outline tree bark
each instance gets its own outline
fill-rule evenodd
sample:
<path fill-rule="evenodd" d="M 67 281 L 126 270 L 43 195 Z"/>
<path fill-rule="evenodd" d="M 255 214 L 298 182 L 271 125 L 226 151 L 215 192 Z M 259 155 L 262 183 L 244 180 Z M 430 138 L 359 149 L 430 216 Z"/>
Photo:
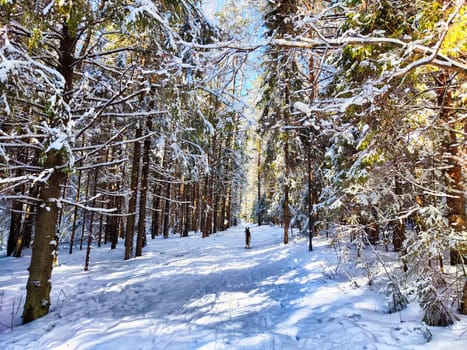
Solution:
<path fill-rule="evenodd" d="M 16 253 L 18 246 L 22 247 L 21 226 L 22 213 L 23 207 L 23 203 L 18 200 L 14 200 L 11 206 L 10 213 L 11 211 L 10 218 L 10 223 L 8 240 L 7 245 L 7 256 L 13 255 L 19 257 Z"/>
<path fill-rule="evenodd" d="M 194 207 L 193 212 L 192 226 L 192 230 L 196 232 L 200 231 L 200 205 L 201 201 L 200 199 L 199 182 L 196 182 L 192 187 L 192 202 Z"/>
<path fill-rule="evenodd" d="M 141 176 L 140 193 L 140 201 L 139 210 L 138 225 L 137 242 L 135 256 L 142 256 L 142 249 L 145 245 L 146 227 L 145 223 L 146 215 L 146 207 L 148 187 L 148 181 L 150 165 L 151 139 L 147 136 L 144 141 L 143 150 L 143 163 Z M 147 132 L 150 132 L 152 129 L 152 123 L 150 119 L 147 119 L 146 126 Z"/>
<path fill-rule="evenodd" d="M 171 199 L 171 184 L 170 179 L 169 179 L 166 184 L 165 189 L 165 194 L 163 218 L 163 237 L 166 238 L 170 237 L 169 236 L 170 220 L 170 215 L 171 209 L 170 211 L 171 202 L 170 197 Z"/>
<path fill-rule="evenodd" d="M 82 250 L 83 248 L 84 239 L 84 235 L 86 228 L 86 219 L 88 215 L 87 214 L 87 210 L 83 208 L 82 211 L 82 223 L 81 230 L 80 245 L 79 249 Z M 85 197 L 85 201 L 87 204 L 89 196 L 90 178 L 90 174 L 88 174 L 86 182 Z"/>
<path fill-rule="evenodd" d="M 75 206 L 73 212 L 72 229 L 70 239 L 69 250 L 69 254 L 72 254 L 73 250 L 73 247 L 75 238 L 78 209 L 78 206 Z M 77 186 L 75 197 L 75 202 L 78 203 L 79 201 L 81 186 L 81 171 L 78 171 Z"/>
<path fill-rule="evenodd" d="M 51 242 L 53 243 L 57 225 L 59 210 L 57 203 L 61 194 L 61 186 L 66 178 L 66 174 L 57 168 L 64 163 L 63 162 L 61 151 L 51 150 L 47 155 L 45 163 L 45 168 L 54 169 L 46 184 L 41 186 L 39 193 L 40 204 L 37 209 L 34 241 L 32 251 L 31 262 L 29 268 L 29 278 L 27 284 L 27 294 L 24 308 L 23 319 L 23 323 L 27 323 L 47 314 L 50 306 L 51 276 L 53 265 L 53 251 L 55 247 Z"/>
<path fill-rule="evenodd" d="M 91 210 L 90 216 L 89 227 L 87 245 L 86 251 L 85 262 L 84 271 L 88 271 L 89 267 L 91 248 L 91 244 L 93 239 L 94 229 L 94 220 L 95 212 Z M 95 167 L 94 172 L 94 180 L 92 194 L 93 194 L 92 207 L 95 208 L 96 206 L 96 199 L 98 184 L 99 169 Z"/>
<path fill-rule="evenodd" d="M 397 219 L 393 221 L 393 243 L 394 251 L 399 252 L 397 251 L 401 251 L 403 247 L 403 243 L 405 239 L 405 224 L 403 219 Z M 395 178 L 395 187 L 394 191 L 395 195 L 400 196 L 402 195 L 402 185 L 399 177 L 397 175 Z"/>
<path fill-rule="evenodd" d="M 33 203 L 26 203 L 24 216 L 21 228 L 20 238 L 21 242 L 18 241 L 15 248 L 14 257 L 21 257 L 23 247 L 29 248 L 32 238 L 33 226 L 34 224 L 35 206 Z M 29 193 L 30 196 L 35 198 L 37 196 L 37 192 L 38 188 L 37 185 L 33 185 L 30 190 Z"/>
<path fill-rule="evenodd" d="M 26 208 L 22 226 L 21 231 L 22 243 L 21 247 L 30 248 L 31 243 L 33 234 L 34 220 L 35 215 L 36 207 L 35 203 L 30 202 L 26 204 Z M 39 185 L 33 185 L 29 190 L 29 196 L 32 198 L 37 198 L 39 189 Z M 21 254 L 21 252 L 17 250 L 14 254 Z"/>
<path fill-rule="evenodd" d="M 284 133 L 284 162 L 285 166 L 284 179 L 284 204 L 283 208 L 284 232 L 284 236 L 283 243 L 288 245 L 289 235 L 288 237 L 289 223 L 290 220 L 289 215 L 289 183 L 288 185 L 289 177 L 289 150 L 287 130 Z"/>
<path fill-rule="evenodd" d="M 161 185 L 156 182 L 153 187 L 153 213 L 152 217 L 151 234 L 151 238 L 153 239 L 160 234 L 160 229 L 161 197 L 160 199 L 161 193 Z"/>
<path fill-rule="evenodd" d="M 22 201 L 18 200 L 13 200 L 11 207 L 10 224 L 9 236 L 7 246 L 7 256 L 11 256 L 20 257 L 22 249 L 23 243 L 23 239 L 21 230 L 23 215 L 23 209 L 24 205 Z M 17 156 L 19 162 L 24 163 L 27 161 L 27 151 L 20 151 Z M 23 195 L 26 186 L 22 185 L 15 188 L 15 195 Z M 16 170 L 16 176 L 21 176 L 23 172 L 20 170 Z"/>
<path fill-rule="evenodd" d="M 184 203 L 182 204 L 183 208 L 183 214 L 184 218 L 183 223 L 183 229 L 182 236 L 184 237 L 188 237 L 190 229 L 191 224 L 190 220 L 191 216 L 190 209 L 190 187 L 189 185 L 185 183 L 183 187 L 183 199 Z"/>
<path fill-rule="evenodd" d="M 451 119 L 451 115 L 449 107 L 452 105 L 452 89 L 450 85 L 452 79 L 448 72 L 442 72 L 437 78 L 438 88 L 437 97 L 440 108 L 439 116 L 447 129 L 447 133 L 443 145 L 442 154 L 447 164 L 444 171 L 447 179 L 446 202 L 448 210 L 448 221 L 453 230 L 457 232 L 462 232 L 466 227 L 466 218 L 464 190 L 462 180 L 462 170 L 461 157 L 459 148 L 460 138 L 454 123 Z M 450 260 L 452 265 L 462 263 L 462 258 L 457 247 L 451 249 Z"/>
<path fill-rule="evenodd" d="M 137 196 L 138 192 L 137 190 L 139 177 L 139 173 L 141 157 L 141 145 L 139 141 L 136 141 L 134 144 L 133 159 L 130 188 L 131 193 L 131 197 L 129 201 L 129 206 L 128 211 L 126 231 L 125 238 L 125 249 L 124 260 L 127 260 L 131 258 L 133 254 L 133 245 L 135 222 L 136 212 Z M 135 138 L 138 139 L 142 136 L 142 128 L 138 127 L 135 134 Z"/>
<path fill-rule="evenodd" d="M 307 150 L 307 172 L 308 194 L 308 225 L 309 245 L 308 250 L 313 252 L 313 241 L 315 222 L 313 212 L 314 208 L 313 207 L 313 197 L 312 193 L 313 179 L 312 167 L 311 148 L 311 132 L 308 137 Z"/>
<path fill-rule="evenodd" d="M 263 202 L 261 198 L 261 143 L 259 139 L 257 142 L 257 196 L 257 222 L 258 226 L 262 226 Z"/>

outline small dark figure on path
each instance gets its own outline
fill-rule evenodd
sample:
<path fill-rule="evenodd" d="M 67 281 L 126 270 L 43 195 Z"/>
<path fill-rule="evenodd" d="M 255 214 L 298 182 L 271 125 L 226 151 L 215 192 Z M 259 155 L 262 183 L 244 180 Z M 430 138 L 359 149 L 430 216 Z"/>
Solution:
<path fill-rule="evenodd" d="M 248 227 L 246 227 L 245 232 L 245 244 L 246 242 L 245 248 L 250 248 L 251 238 L 251 233 Z"/>

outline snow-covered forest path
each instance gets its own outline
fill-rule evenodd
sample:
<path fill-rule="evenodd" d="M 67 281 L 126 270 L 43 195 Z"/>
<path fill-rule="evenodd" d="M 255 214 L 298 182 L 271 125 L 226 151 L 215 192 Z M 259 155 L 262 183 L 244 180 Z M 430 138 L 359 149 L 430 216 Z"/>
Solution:
<path fill-rule="evenodd" d="M 362 287 L 355 287 L 346 277 L 333 276 L 337 257 L 325 238 L 316 238 L 314 251 L 309 254 L 305 238 L 283 246 L 281 229 L 269 226 L 252 227 L 252 249 L 244 249 L 244 227 L 240 226 L 204 239 L 196 235 L 186 238 L 175 236 L 165 240 L 161 238 L 149 241 L 142 257 L 124 261 L 122 247 L 110 252 L 106 246 L 92 251 L 90 272 L 83 272 L 84 251 L 68 255 L 65 246 L 60 255 L 59 265 L 53 272 L 52 308 L 50 314 L 27 325 L 19 326 L 21 312 L 12 309 L 22 305 L 29 257 L 0 259 L 0 266 L 5 272 L 0 277 L 1 298 L 0 321 L 3 325 L 11 324 L 11 312 L 15 313 L 15 328 L 11 331 L 2 326 L 0 336 L 1 349 L 69 349 L 80 350 L 103 349 L 373 349 L 441 349 L 441 345 L 454 349 L 463 349 L 467 344 L 466 334 L 461 331 L 467 324 L 466 319 L 449 329 L 439 329 L 430 343 L 426 344 L 425 328 L 421 324 L 421 314 L 416 305 L 397 315 L 384 314 L 384 297 L 360 283 Z"/>

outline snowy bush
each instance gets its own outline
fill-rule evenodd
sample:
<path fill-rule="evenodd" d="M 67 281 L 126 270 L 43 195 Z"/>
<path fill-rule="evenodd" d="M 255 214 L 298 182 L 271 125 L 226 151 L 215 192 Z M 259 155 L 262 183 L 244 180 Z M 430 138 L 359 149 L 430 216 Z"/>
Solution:
<path fill-rule="evenodd" d="M 414 280 L 415 286 L 416 294 L 422 308 L 425 312 L 424 321 L 427 325 L 434 326 L 445 326 L 453 324 L 456 318 L 448 306 L 449 298 L 449 289 L 442 274 L 444 271 L 443 253 L 449 249 L 449 244 L 451 231 L 441 211 L 433 206 L 429 206 L 419 209 L 416 218 L 417 225 L 416 230 L 408 232 L 406 241 L 404 243 L 406 253 L 403 257 L 406 269 L 405 276 L 409 282 Z"/>
<path fill-rule="evenodd" d="M 380 291 L 386 296 L 386 306 L 388 310 L 388 313 L 393 313 L 401 311 L 406 308 L 408 304 L 408 300 L 404 294 L 402 293 L 400 285 L 398 281 L 394 279 L 390 279 L 387 283 Z"/>
<path fill-rule="evenodd" d="M 443 290 L 446 291 L 446 286 L 444 281 L 440 275 L 434 275 L 435 280 L 427 279 L 421 282 L 418 289 L 420 301 L 420 304 L 425 313 L 423 320 L 428 326 L 445 326 L 452 325 L 457 319 L 457 318 L 446 305 L 446 299 L 445 301 Z M 438 288 L 443 287 L 441 291 Z"/>

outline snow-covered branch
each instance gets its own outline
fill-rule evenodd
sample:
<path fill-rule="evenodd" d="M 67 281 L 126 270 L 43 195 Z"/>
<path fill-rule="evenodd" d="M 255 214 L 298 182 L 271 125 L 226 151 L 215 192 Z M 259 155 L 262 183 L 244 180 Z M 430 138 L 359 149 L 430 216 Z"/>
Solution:
<path fill-rule="evenodd" d="M 112 208 L 108 209 L 106 208 L 92 207 L 84 205 L 83 204 L 68 200 L 64 198 L 60 198 L 60 202 L 73 206 L 76 206 L 87 211 L 91 212 L 95 212 L 103 214 L 109 214 L 114 213 L 118 210 L 116 208 Z M 98 196 L 97 195 L 96 197 L 92 199 L 98 198 Z"/>

